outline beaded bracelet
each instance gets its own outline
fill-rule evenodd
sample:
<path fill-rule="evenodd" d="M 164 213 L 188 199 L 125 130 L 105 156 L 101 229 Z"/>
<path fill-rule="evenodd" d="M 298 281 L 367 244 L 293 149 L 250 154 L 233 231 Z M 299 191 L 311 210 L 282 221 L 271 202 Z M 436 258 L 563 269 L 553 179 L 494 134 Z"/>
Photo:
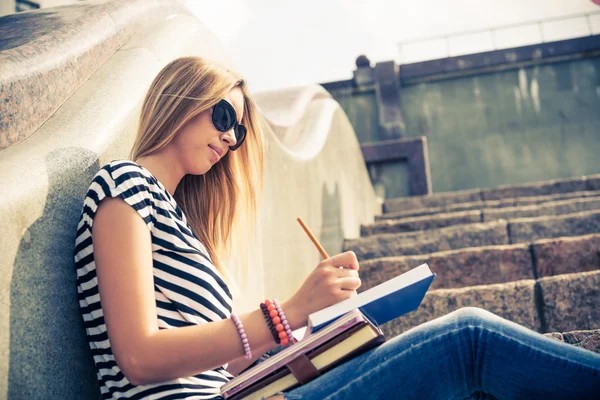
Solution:
<path fill-rule="evenodd" d="M 268 307 L 265 303 L 260 303 L 260 307 L 263 313 L 263 315 L 268 326 L 275 341 L 275 342 L 279 344 L 281 340 L 278 335 L 277 331 L 275 327 L 275 322 L 280 318 L 276 317 L 278 319 L 272 319 L 269 312 Z"/>
<path fill-rule="evenodd" d="M 241 321 L 237 316 L 236 314 L 232 313 L 231 314 L 231 318 L 235 324 L 237 328 L 239 334 L 244 348 L 245 356 L 246 359 L 249 360 L 252 358 L 251 348 L 250 347 L 249 342 Z"/>
<path fill-rule="evenodd" d="M 267 299 L 265 302 L 267 306 L 270 316 L 275 327 L 275 332 L 271 332 L 278 337 L 281 345 L 286 346 L 289 342 L 287 335 L 284 331 L 284 326 L 281 320 L 281 317 L 277 308 L 273 300 Z"/>
<path fill-rule="evenodd" d="M 285 330 L 286 335 L 289 343 L 292 344 L 295 342 L 291 329 L 288 323 L 287 319 L 279 302 L 277 299 L 274 299 L 274 303 L 277 309 L 279 315 L 281 319 L 281 322 Z M 283 338 L 282 340 L 282 345 L 283 343 Z"/>

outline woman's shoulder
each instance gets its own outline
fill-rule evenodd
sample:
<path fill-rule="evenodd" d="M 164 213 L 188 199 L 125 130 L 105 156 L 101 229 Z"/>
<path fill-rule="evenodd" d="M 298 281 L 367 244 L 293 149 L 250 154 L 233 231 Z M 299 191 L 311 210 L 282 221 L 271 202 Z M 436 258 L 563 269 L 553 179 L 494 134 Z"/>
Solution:
<path fill-rule="evenodd" d="M 118 160 L 113 160 L 101 167 L 92 180 L 92 185 L 97 184 L 105 186 L 109 189 L 126 189 L 135 186 L 144 186 L 151 190 L 155 183 L 148 171 L 131 160 L 120 159 Z"/>
<path fill-rule="evenodd" d="M 155 198 L 157 197 L 157 189 L 156 184 L 149 172 L 139 165 L 132 161 L 128 160 L 113 160 L 101 167 L 92 180 L 84 204 L 84 214 L 85 212 L 85 204 L 90 206 L 91 213 L 90 218 L 94 218 L 95 212 L 102 200 L 107 197 L 116 198 L 120 198 L 133 207 L 142 217 L 151 230 L 154 219 Z"/>

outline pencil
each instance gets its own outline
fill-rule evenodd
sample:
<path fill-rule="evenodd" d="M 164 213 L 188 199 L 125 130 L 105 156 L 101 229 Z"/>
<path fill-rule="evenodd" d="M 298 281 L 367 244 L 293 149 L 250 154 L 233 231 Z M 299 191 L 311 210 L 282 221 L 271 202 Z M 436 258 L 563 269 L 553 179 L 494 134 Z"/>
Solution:
<path fill-rule="evenodd" d="M 322 256 L 325 259 L 329 258 L 329 257 L 325 250 L 303 221 L 301 217 L 298 217 L 297 220 L 315 245 Z"/>

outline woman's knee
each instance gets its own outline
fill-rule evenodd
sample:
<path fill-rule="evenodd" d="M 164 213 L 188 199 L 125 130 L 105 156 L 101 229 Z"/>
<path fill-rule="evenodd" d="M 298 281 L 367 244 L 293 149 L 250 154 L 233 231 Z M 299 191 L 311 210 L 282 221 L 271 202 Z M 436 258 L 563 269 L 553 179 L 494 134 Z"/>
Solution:
<path fill-rule="evenodd" d="M 447 315 L 454 319 L 458 325 L 463 326 L 480 326 L 489 322 L 496 320 L 498 316 L 484 309 L 477 307 L 463 307 Z"/>

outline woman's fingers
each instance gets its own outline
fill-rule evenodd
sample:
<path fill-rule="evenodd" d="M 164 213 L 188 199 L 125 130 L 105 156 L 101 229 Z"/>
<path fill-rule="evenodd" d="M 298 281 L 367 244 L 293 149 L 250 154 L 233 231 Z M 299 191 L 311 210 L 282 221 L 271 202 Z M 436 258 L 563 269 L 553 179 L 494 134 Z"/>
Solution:
<path fill-rule="evenodd" d="M 351 269 L 345 269 L 335 268 L 334 272 L 335 274 L 338 278 L 353 277 L 359 277 L 359 273 L 357 270 Z"/>
<path fill-rule="evenodd" d="M 343 290 L 350 290 L 354 291 L 356 290 L 361 286 L 361 282 L 360 278 L 356 277 L 347 277 L 343 278 L 339 278 L 337 282 L 339 288 Z"/>
<path fill-rule="evenodd" d="M 318 265 L 322 266 L 326 265 L 336 267 L 343 267 L 349 269 L 355 270 L 359 270 L 359 264 L 356 255 L 353 251 L 346 251 L 348 252 L 341 253 L 324 260 Z"/>

